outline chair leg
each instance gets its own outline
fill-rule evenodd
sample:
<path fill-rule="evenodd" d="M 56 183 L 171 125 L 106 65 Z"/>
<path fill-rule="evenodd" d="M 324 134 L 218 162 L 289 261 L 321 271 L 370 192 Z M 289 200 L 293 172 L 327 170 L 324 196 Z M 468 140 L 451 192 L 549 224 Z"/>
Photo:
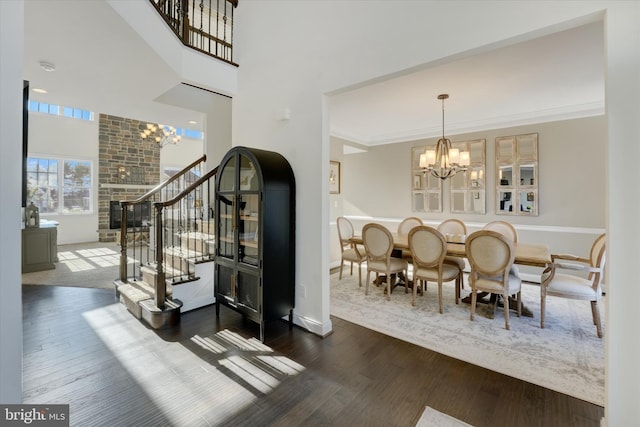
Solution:
<path fill-rule="evenodd" d="M 353 264 L 354 264 L 352 260 L 350 263 L 350 275 L 353 275 Z"/>
<path fill-rule="evenodd" d="M 412 295 L 412 306 L 415 306 L 415 301 L 417 293 L 418 283 L 418 279 L 414 276 L 413 281 L 414 279 L 414 283 Z"/>
<path fill-rule="evenodd" d="M 391 290 L 392 286 L 391 281 L 391 275 L 389 271 L 387 271 L 386 274 L 387 279 L 386 282 L 387 296 L 387 300 L 390 301 Z"/>
<path fill-rule="evenodd" d="M 599 311 L 598 301 L 592 301 L 591 304 L 593 313 L 594 321 L 596 325 L 597 330 L 597 334 L 599 338 L 602 338 L 603 334 L 602 329 Z"/>
<path fill-rule="evenodd" d="M 358 271 L 359 287 L 362 287 L 361 280 L 362 273 L 361 268 L 361 264 L 358 264 Z"/>
<path fill-rule="evenodd" d="M 521 317 L 522 302 L 521 297 L 521 292 L 520 290 L 517 294 L 517 316 L 520 317 Z"/>
<path fill-rule="evenodd" d="M 508 295 L 503 295 L 503 303 L 505 322 L 505 326 L 506 330 L 510 330 L 509 319 L 509 299 Z"/>
<path fill-rule="evenodd" d="M 543 289 L 541 293 L 541 302 L 540 325 L 541 329 L 544 329 L 545 316 L 546 306 L 546 294 Z"/>
<path fill-rule="evenodd" d="M 474 289 L 472 289 L 472 298 L 470 310 L 470 320 L 473 321 L 476 307 L 477 295 L 477 291 Z"/>
<path fill-rule="evenodd" d="M 339 273 L 339 280 L 343 279 L 342 278 L 343 268 L 344 264 L 344 260 L 341 260 L 340 268 Z"/>
<path fill-rule="evenodd" d="M 371 271 L 368 269 L 367 268 L 366 282 L 365 291 L 365 295 L 368 295 L 370 279 L 370 275 Z"/>
<path fill-rule="evenodd" d="M 438 282 L 438 295 L 439 309 L 439 313 L 442 314 L 443 312 L 442 292 L 442 279 L 440 278 Z"/>
<path fill-rule="evenodd" d="M 459 304 L 461 289 L 462 272 L 460 275 L 456 278 L 455 283 L 455 303 L 458 304 Z"/>

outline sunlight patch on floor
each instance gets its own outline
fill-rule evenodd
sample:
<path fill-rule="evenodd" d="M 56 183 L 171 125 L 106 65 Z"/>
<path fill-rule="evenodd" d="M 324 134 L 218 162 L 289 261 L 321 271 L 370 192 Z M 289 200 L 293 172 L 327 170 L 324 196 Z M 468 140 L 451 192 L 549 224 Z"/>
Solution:
<path fill-rule="evenodd" d="M 181 416 L 181 406 L 186 402 L 206 402 L 206 405 L 196 405 L 193 410 L 203 411 L 199 414 L 205 419 L 235 414 L 241 408 L 250 405 L 262 396 L 271 392 L 287 377 L 296 375 L 306 370 L 303 366 L 283 356 L 274 355 L 272 349 L 254 337 L 245 338 L 233 331 L 223 330 L 207 337 L 196 335 L 190 338 L 190 342 L 207 351 L 212 357 L 199 355 L 182 343 L 163 340 L 152 329 L 148 328 L 135 318 L 120 303 L 86 312 L 82 315 L 118 361 L 168 419 L 175 425 L 183 425 L 185 421 Z M 167 393 L 167 386 L 171 389 L 172 393 Z"/>
<path fill-rule="evenodd" d="M 72 272 L 86 271 L 98 268 L 104 268 L 120 265 L 120 253 L 110 248 L 103 247 L 86 249 L 71 251 L 59 251 L 58 256 L 59 262 L 64 265 Z M 129 256 L 126 263 L 131 264 L 135 261 Z"/>

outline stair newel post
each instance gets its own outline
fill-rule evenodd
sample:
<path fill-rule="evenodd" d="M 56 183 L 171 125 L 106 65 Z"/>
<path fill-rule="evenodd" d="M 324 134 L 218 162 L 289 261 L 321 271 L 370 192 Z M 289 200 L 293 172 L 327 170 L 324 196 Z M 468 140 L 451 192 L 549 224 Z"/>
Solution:
<path fill-rule="evenodd" d="M 120 242 L 121 250 L 119 272 L 120 277 L 120 281 L 127 283 L 127 206 L 128 206 L 126 202 L 120 202 L 121 206 L 121 219 Z"/>
<path fill-rule="evenodd" d="M 155 295 L 155 305 L 160 309 L 164 309 L 166 296 L 166 285 L 165 274 L 163 266 L 163 211 L 163 203 L 158 201 L 155 205 L 156 214 L 155 223 L 155 247 L 155 255 L 157 275 L 156 276 L 154 285 Z"/>
<path fill-rule="evenodd" d="M 181 37 L 184 44 L 190 45 L 189 40 L 189 26 L 190 28 L 189 19 L 189 9 L 188 0 L 182 0 L 181 3 L 182 4 L 181 9 L 181 15 L 182 13 L 181 21 L 182 25 L 181 32 Z"/>

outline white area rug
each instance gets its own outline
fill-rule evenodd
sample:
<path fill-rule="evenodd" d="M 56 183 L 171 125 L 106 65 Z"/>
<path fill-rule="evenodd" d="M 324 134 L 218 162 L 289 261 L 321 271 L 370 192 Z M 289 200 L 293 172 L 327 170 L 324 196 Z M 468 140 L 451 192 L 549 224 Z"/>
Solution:
<path fill-rule="evenodd" d="M 422 296 L 418 295 L 415 308 L 411 306 L 411 293 L 405 294 L 403 287 L 396 287 L 389 302 L 383 294 L 383 286 L 370 285 L 369 296 L 364 296 L 364 282 L 366 274 L 363 268 L 363 288 L 358 287 L 357 275 L 343 274 L 343 279 L 338 282 L 338 273 L 331 275 L 331 314 L 340 318 L 446 355 L 599 405 L 604 407 L 604 339 L 598 339 L 591 317 L 591 310 L 588 302 L 548 297 L 545 329 L 539 328 L 540 293 L 538 285 L 523 284 L 522 301 L 534 314 L 533 318 L 517 317 L 514 311 L 510 313 L 510 331 L 505 330 L 502 308 L 497 308 L 495 318 L 488 320 L 480 304 L 473 322 L 469 320 L 470 306 L 464 303 L 455 304 L 453 282 L 443 284 L 443 314 L 438 313 L 437 284 L 429 284 L 428 291 Z M 604 318 L 604 299 L 601 303 L 601 317 Z M 468 287 L 461 292 L 464 297 L 468 294 Z"/>
<path fill-rule="evenodd" d="M 450 416 L 441 412 L 437 411 L 431 407 L 427 406 L 424 411 L 421 417 L 418 421 L 415 427 L 473 427 L 469 424 L 465 423 Z"/>

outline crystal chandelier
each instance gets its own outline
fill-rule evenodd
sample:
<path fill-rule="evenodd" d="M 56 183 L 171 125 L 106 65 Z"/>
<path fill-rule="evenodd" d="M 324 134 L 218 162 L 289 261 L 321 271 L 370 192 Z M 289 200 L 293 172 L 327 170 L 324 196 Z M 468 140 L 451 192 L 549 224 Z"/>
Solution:
<path fill-rule="evenodd" d="M 160 148 L 161 148 L 168 144 L 176 144 L 181 141 L 181 136 L 176 133 L 177 129 L 172 126 L 160 124 L 147 124 L 143 132 L 141 132 L 141 137 L 144 139 L 149 138 L 153 138 Z"/>
<path fill-rule="evenodd" d="M 453 176 L 458 172 L 462 171 L 466 171 L 470 163 L 470 157 L 467 151 L 461 152 L 456 148 L 452 148 L 450 139 L 445 138 L 444 129 L 444 100 L 449 98 L 449 94 L 441 94 L 436 97 L 442 101 L 442 137 L 438 141 L 435 150 L 426 150 L 425 153 L 420 155 L 419 165 L 425 175 L 429 173 L 433 176 L 443 180 Z"/>

